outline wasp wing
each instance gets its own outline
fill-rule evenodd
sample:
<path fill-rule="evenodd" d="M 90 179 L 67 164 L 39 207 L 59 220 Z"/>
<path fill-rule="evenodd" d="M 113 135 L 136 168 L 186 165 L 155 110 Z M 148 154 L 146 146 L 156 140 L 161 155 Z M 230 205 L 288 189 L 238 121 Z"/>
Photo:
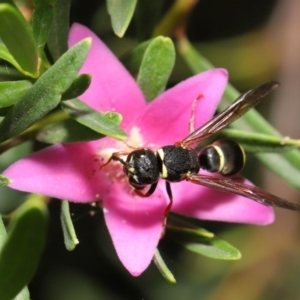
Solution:
<path fill-rule="evenodd" d="M 232 103 L 229 107 L 202 126 L 183 139 L 181 143 L 186 146 L 189 146 L 209 137 L 220 130 L 239 118 L 256 105 L 260 102 L 260 100 L 270 93 L 274 89 L 278 87 L 279 83 L 274 81 L 271 81 L 252 89 L 238 97 L 233 104 Z"/>
<path fill-rule="evenodd" d="M 300 211 L 300 204 L 290 202 L 265 191 L 257 187 L 245 184 L 233 179 L 227 179 L 197 174 L 191 174 L 186 180 L 196 184 L 201 185 L 215 189 L 221 191 L 232 193 L 248 198 L 266 206 L 270 206 L 283 208 L 296 211 Z"/>

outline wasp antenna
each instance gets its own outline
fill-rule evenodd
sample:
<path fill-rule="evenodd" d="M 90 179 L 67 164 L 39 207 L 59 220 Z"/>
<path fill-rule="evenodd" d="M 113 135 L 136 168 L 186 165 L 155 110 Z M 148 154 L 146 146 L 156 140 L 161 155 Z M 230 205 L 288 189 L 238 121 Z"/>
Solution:
<path fill-rule="evenodd" d="M 195 123 L 195 112 L 197 105 L 198 101 L 205 96 L 202 93 L 198 95 L 193 101 L 192 106 L 191 117 L 189 121 L 189 133 L 191 133 L 195 131 L 194 125 Z"/>
<path fill-rule="evenodd" d="M 125 144 L 128 148 L 136 150 L 134 149 L 138 149 L 137 148 L 125 142 Z"/>
<path fill-rule="evenodd" d="M 118 161 L 122 164 L 126 166 L 127 164 L 120 156 L 128 155 L 128 152 L 117 152 L 113 153 L 106 163 L 105 163 L 100 166 L 100 170 L 104 167 L 108 165 L 111 161 Z"/>

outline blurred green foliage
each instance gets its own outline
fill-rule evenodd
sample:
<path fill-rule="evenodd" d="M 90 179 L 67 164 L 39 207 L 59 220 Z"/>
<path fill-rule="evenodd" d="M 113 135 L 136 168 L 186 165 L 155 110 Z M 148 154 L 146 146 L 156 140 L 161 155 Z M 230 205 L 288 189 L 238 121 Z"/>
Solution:
<path fill-rule="evenodd" d="M 280 67 L 280 56 L 266 27 L 278 1 L 193 1 L 150 1 L 121 1 L 52 1 L 42 0 L 15 2 L 1 0 L 0 5 L 0 81 L 1 142 L 1 169 L 4 169 L 14 161 L 43 146 L 39 142 L 53 143 L 92 140 L 108 135 L 123 139 L 124 134 L 119 127 L 121 116 L 115 113 L 104 115 L 89 108 L 88 114 L 85 104 L 76 98 L 88 88 L 89 80 L 85 76 L 78 79 L 77 74 L 90 46 L 88 40 L 67 51 L 67 38 L 70 22 L 79 22 L 88 26 L 102 38 L 135 76 L 147 99 L 151 100 L 169 86 L 193 74 L 214 66 L 228 68 L 231 82 L 242 90 L 277 77 L 277 71 Z M 0 239 L 0 299 L 8 299 L 20 292 L 16 299 L 29 299 L 28 290 L 23 287 L 29 283 L 35 271 L 35 276 L 29 286 L 30 298 L 48 300 L 83 299 L 165 299 L 166 295 L 173 299 L 244 299 L 298 299 L 300 295 L 298 280 L 300 271 L 299 216 L 286 212 L 279 212 L 276 223 L 267 228 L 188 220 L 189 227 L 185 233 L 191 234 L 191 228 L 195 227 L 203 234 L 202 227 L 208 228 L 223 239 L 206 235 L 201 237 L 199 245 L 183 239 L 182 243 L 192 251 L 201 252 L 201 247 L 210 240 L 217 251 L 221 250 L 221 259 L 230 254 L 237 259 L 240 255 L 236 248 L 226 243 L 225 239 L 240 249 L 244 259 L 236 262 L 213 260 L 190 252 L 179 246 L 167 237 L 160 242 L 160 254 L 166 264 L 178 282 L 176 286 L 167 285 L 152 264 L 139 278 L 130 278 L 118 260 L 105 227 L 102 215 L 98 210 L 93 218 L 90 214 L 91 208 L 87 205 L 66 207 L 63 215 L 65 240 L 70 243 L 66 248 L 74 248 L 77 240 L 70 216 L 70 210 L 77 220 L 74 224 L 80 244 L 72 254 L 65 251 L 60 223 L 60 204 L 52 201 L 48 206 L 48 199 L 33 196 L 29 201 L 22 193 L 2 188 L 0 206 L 5 225 L 10 223 L 8 234 L 1 222 Z M 287 153 L 258 154 L 260 160 L 290 184 L 299 189 L 299 151 L 294 149 Z M 268 134 L 259 141 L 260 135 L 238 134 L 237 139 L 252 139 L 249 143 L 256 151 L 262 147 L 280 147 L 282 141 L 266 121 L 255 112 L 238 123 L 238 129 L 250 127 L 261 134 Z M 47 206 L 51 214 L 47 246 L 38 268 L 37 266 L 46 239 Z M 232 102 L 238 95 L 238 91 L 229 85 L 224 99 Z M 251 169 L 255 181 L 259 176 L 255 163 Z M 85 112 L 85 119 L 74 116 L 74 110 Z M 68 76 L 61 76 L 60 67 L 67 70 Z M 20 235 L 25 240 L 24 245 L 18 245 Z M 292 146 L 297 146 L 298 140 L 291 140 Z M 6 280 L 5 288 L 1 288 L 2 280 Z M 14 272 L 8 273 L 10 263 Z M 26 266 L 20 263 L 14 257 L 20 259 Z M 26 269 L 22 274 L 18 267 Z"/>

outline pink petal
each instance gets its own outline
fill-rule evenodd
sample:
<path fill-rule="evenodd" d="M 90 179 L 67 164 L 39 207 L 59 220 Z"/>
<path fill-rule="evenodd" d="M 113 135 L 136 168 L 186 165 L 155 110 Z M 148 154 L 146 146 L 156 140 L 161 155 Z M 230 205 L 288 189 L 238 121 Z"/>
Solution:
<path fill-rule="evenodd" d="M 194 99 L 201 95 L 196 108 L 195 115 L 195 129 L 199 127 L 212 118 L 215 111 L 224 91 L 228 78 L 226 70 L 222 69 L 213 69 L 199 74 L 184 81 L 163 93 L 147 106 L 146 110 L 143 111 L 136 123 L 143 133 L 145 141 L 150 144 L 154 143 L 159 146 L 167 145 L 183 139 L 189 133 L 188 129 L 189 121 L 191 117 L 192 105 Z"/>
<path fill-rule="evenodd" d="M 172 189 L 174 197 L 174 203 L 172 209 L 174 212 L 195 218 L 209 220 L 231 222 L 255 224 L 266 225 L 272 223 L 275 218 L 273 209 L 249 199 L 230 193 L 217 191 L 213 189 L 187 182 L 178 183 L 172 184 Z M 244 180 L 245 183 L 252 185 L 249 181 Z"/>
<path fill-rule="evenodd" d="M 162 233 L 164 217 L 164 211 L 167 204 L 165 194 L 159 189 L 156 190 L 154 195 L 148 198 L 143 198 L 131 193 L 124 193 L 124 188 L 118 183 L 114 188 L 113 193 L 106 194 L 103 203 L 105 220 L 119 258 L 124 265 L 133 276 L 139 276 L 148 266 L 152 259 Z"/>
<path fill-rule="evenodd" d="M 9 184 L 9 187 L 26 192 L 39 193 L 52 197 L 78 202 L 92 202 L 98 199 L 101 189 L 99 167 L 99 163 L 95 155 L 99 142 L 90 142 L 88 143 L 67 144 L 65 145 L 59 144 L 46 148 L 18 161 L 5 170 L 4 175 L 12 179 L 12 183 Z"/>
<path fill-rule="evenodd" d="M 92 81 L 90 86 L 86 92 L 80 96 L 80 99 L 98 111 L 115 111 L 121 113 L 123 116 L 123 121 L 122 125 L 125 129 L 132 120 L 146 105 L 143 94 L 132 77 L 114 55 L 107 47 L 92 31 L 80 24 L 73 24 L 70 30 L 69 37 L 69 46 L 71 46 L 83 39 L 87 37 L 92 37 L 92 46 L 85 62 L 79 73 L 92 74 Z"/>

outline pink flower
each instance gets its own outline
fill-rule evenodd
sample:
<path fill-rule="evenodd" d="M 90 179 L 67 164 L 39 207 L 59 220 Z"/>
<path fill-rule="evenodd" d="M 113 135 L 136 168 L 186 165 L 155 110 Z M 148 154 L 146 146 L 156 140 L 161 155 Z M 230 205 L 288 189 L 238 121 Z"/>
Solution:
<path fill-rule="evenodd" d="M 191 114 L 192 100 L 200 94 L 203 95 L 196 108 L 196 129 L 211 118 L 220 100 L 227 82 L 227 72 L 222 69 L 215 69 L 199 74 L 184 81 L 160 95 L 151 104 L 146 104 L 143 94 L 134 80 L 107 47 L 90 31 L 82 25 L 76 24 L 71 27 L 69 38 L 70 46 L 87 37 L 92 37 L 92 47 L 81 72 L 92 74 L 92 82 L 90 88 L 79 98 L 97 111 L 117 111 L 123 115 L 122 128 L 129 136 L 126 144 L 108 137 L 96 141 L 71 144 L 56 144 L 22 159 L 9 167 L 3 174 L 12 180 L 9 186 L 14 189 L 41 194 L 74 202 L 85 203 L 102 200 L 105 220 L 117 253 L 121 261 L 132 275 L 137 276 L 148 267 L 161 236 L 165 208 L 169 201 L 165 189 L 162 179 L 153 195 L 148 198 L 142 198 L 135 194 L 129 184 L 120 164 L 114 162 L 99 171 L 99 164 L 106 161 L 114 151 L 131 151 L 127 146 L 140 147 L 148 146 L 154 149 L 179 141 L 188 134 L 188 124 Z M 260 224 L 267 224 L 272 222 L 274 218 L 273 210 L 248 199 L 232 194 L 220 192 L 186 182 L 172 184 L 174 200 L 172 211 L 184 215 L 201 219 Z"/>

